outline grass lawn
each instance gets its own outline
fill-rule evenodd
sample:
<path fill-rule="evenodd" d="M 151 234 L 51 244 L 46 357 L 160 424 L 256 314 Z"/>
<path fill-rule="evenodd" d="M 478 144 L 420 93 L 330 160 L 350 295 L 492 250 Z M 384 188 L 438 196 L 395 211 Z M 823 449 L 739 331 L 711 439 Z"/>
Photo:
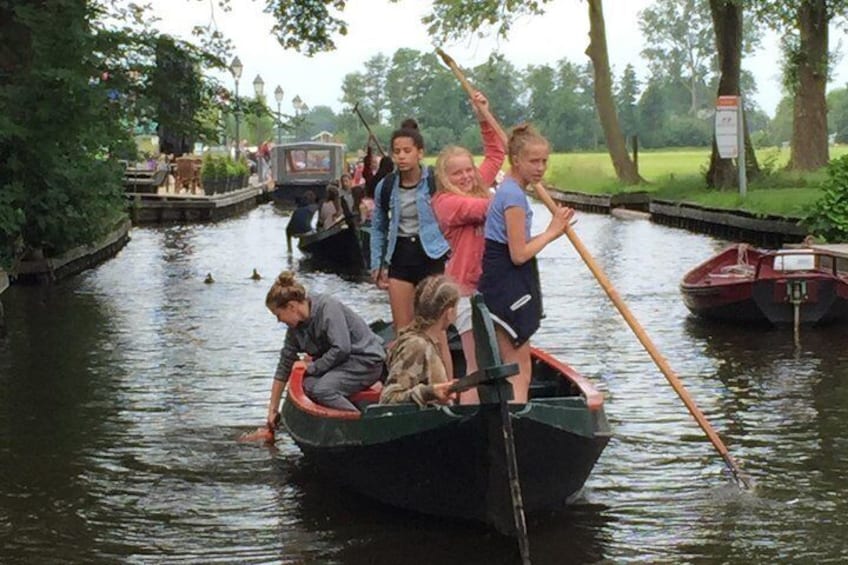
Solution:
<path fill-rule="evenodd" d="M 758 162 L 764 173 L 761 178 L 748 184 L 748 193 L 743 202 L 736 191 L 719 191 L 705 188 L 704 176 L 709 164 L 710 150 L 706 147 L 639 151 L 639 170 L 646 183 L 638 186 L 622 186 L 616 179 L 610 158 L 607 152 L 555 154 L 551 155 L 546 181 L 560 189 L 599 194 L 612 194 L 627 191 L 648 191 L 656 197 L 679 201 L 688 201 L 721 208 L 742 209 L 757 213 L 800 217 L 806 215 L 806 208 L 821 196 L 819 186 L 825 177 L 823 170 L 812 173 L 793 173 L 782 170 L 789 158 L 789 150 L 767 149 L 757 151 Z M 848 153 L 848 146 L 837 146 L 830 149 L 831 159 Z"/>

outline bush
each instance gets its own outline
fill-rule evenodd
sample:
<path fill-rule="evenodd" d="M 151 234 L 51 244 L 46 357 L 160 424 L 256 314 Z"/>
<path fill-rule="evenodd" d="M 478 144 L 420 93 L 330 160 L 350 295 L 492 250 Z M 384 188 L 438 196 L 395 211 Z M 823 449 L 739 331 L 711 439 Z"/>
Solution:
<path fill-rule="evenodd" d="M 822 186 L 825 195 L 814 204 L 810 212 L 802 223 L 812 234 L 825 238 L 828 242 L 841 242 L 848 241 L 848 154 L 830 162 L 826 170 L 827 177 Z"/>

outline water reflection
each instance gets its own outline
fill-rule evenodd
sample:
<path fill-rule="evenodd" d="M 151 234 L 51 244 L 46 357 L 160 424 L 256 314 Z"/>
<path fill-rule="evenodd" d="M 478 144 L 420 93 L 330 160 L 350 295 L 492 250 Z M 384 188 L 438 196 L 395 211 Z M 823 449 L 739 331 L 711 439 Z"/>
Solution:
<path fill-rule="evenodd" d="M 157 562 L 514 563 L 515 543 L 474 525 L 437 520 L 392 510 L 324 483 L 285 435 L 274 450 L 234 442 L 237 435 L 260 424 L 284 331 L 264 307 L 264 297 L 278 271 L 292 267 L 310 290 L 338 295 L 367 319 L 389 318 L 386 295 L 372 285 L 307 270 L 298 252 L 286 255 L 284 232 L 287 216 L 269 205 L 217 224 L 134 229 L 131 241 L 113 261 L 50 290 L 13 287 L 4 294 L 9 334 L 0 339 L 0 542 L 3 562 L 100 561 Z M 848 523 L 843 485 L 848 477 L 848 353 L 846 328 L 803 328 L 798 349 L 789 330 L 707 325 L 688 316 L 677 286 L 684 273 L 723 246 L 721 241 L 639 221 L 581 214 L 576 231 L 738 460 L 759 484 L 753 495 L 742 495 L 727 481 L 723 463 L 565 238 L 545 250 L 539 259 L 547 316 L 535 341 L 594 380 L 607 396 L 607 413 L 615 434 L 587 483 L 584 502 L 562 512 L 530 521 L 533 563 L 722 562 L 840 561 L 848 558 L 842 535 Z M 537 206 L 534 231 L 545 227 L 548 213 Z M 265 278 L 250 280 L 254 268 Z M 212 272 L 215 284 L 202 282 Z"/>

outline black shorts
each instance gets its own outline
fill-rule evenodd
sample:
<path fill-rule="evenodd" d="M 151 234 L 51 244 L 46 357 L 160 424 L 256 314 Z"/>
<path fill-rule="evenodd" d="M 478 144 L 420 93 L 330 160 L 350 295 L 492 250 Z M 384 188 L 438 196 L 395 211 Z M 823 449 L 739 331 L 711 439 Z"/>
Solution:
<path fill-rule="evenodd" d="M 447 255 L 436 259 L 429 258 L 424 250 L 418 236 L 406 237 L 397 237 L 388 273 L 389 279 L 397 279 L 416 285 L 422 280 L 431 275 L 444 273 Z"/>

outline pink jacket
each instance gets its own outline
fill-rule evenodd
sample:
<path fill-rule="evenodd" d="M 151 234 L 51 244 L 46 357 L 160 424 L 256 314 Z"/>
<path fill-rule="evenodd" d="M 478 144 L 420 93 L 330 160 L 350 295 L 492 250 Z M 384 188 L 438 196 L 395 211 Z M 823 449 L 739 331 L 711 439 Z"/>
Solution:
<path fill-rule="evenodd" d="M 462 294 L 467 296 L 475 291 L 481 274 L 484 245 L 483 229 L 490 199 L 440 192 L 432 198 L 432 205 L 442 232 L 449 244 L 452 252 L 445 268 L 445 273 L 460 285 Z M 484 150 L 484 160 L 480 165 L 479 170 L 485 186 L 491 186 L 505 158 L 505 150 L 492 126 L 486 121 L 480 124 Z"/>

